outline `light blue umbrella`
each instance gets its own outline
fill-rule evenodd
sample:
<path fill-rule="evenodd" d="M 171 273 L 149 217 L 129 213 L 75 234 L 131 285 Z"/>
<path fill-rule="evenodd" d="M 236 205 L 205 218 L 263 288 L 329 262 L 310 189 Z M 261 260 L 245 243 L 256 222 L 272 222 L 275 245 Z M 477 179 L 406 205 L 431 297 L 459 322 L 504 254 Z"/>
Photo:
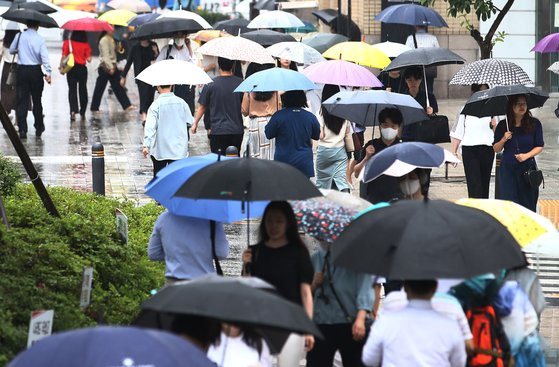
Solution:
<path fill-rule="evenodd" d="M 277 68 L 273 68 L 255 73 L 243 81 L 233 92 L 267 92 L 276 91 L 309 90 L 318 89 L 318 87 L 307 77 L 299 72 L 288 69 Z"/>
<path fill-rule="evenodd" d="M 169 165 L 157 173 L 156 177 L 146 185 L 146 194 L 157 201 L 171 212 L 177 215 L 187 216 L 223 222 L 232 222 L 242 220 L 247 218 L 247 214 L 240 201 L 228 200 L 222 200 L 192 199 L 173 196 L 180 187 L 195 173 L 202 168 L 218 161 L 218 155 L 214 153 L 201 156 L 188 157 L 175 162 Z M 251 202 L 250 211 L 251 217 L 260 217 L 263 213 L 268 201 Z M 235 159 L 237 158 L 221 157 L 222 160 Z"/>
<path fill-rule="evenodd" d="M 340 117 L 361 125 L 368 126 L 378 125 L 378 115 L 384 108 L 397 108 L 402 113 L 404 125 L 429 119 L 422 106 L 411 96 L 407 95 L 379 90 L 369 90 L 367 91 L 341 91 L 323 102 L 323 105 L 330 114 Z"/>

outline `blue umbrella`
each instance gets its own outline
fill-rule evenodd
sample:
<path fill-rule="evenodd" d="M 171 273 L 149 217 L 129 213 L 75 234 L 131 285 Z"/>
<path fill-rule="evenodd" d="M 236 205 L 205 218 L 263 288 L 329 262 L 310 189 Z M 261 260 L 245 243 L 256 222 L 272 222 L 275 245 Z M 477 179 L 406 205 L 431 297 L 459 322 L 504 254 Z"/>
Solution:
<path fill-rule="evenodd" d="M 416 26 L 448 27 L 448 25 L 438 12 L 432 9 L 427 7 L 415 4 L 402 4 L 391 6 L 385 9 L 377 15 L 374 19 L 385 23 L 391 23 L 404 24 Z"/>
<path fill-rule="evenodd" d="M 145 14 L 141 14 L 134 17 L 128 22 L 128 26 L 132 26 L 137 27 L 145 23 L 151 22 L 152 21 L 156 19 L 160 16 L 160 14 L 154 13 L 149 13 Z"/>
<path fill-rule="evenodd" d="M 406 142 L 393 145 L 374 155 L 366 164 L 363 179 L 364 182 L 369 182 L 382 175 L 387 175 L 395 177 L 399 177 L 403 176 L 417 168 L 435 168 L 439 167 L 446 161 L 455 163 L 458 162 L 451 153 L 436 145 L 422 142 Z"/>
<path fill-rule="evenodd" d="M 156 177 L 146 185 L 146 194 L 157 201 L 171 212 L 178 215 L 187 216 L 224 222 L 231 222 L 246 219 L 247 215 L 241 202 L 232 200 L 212 200 L 200 199 L 200 200 L 174 196 L 177 190 L 195 173 L 202 168 L 218 161 L 218 155 L 212 153 L 202 156 L 187 157 L 171 164 L 158 172 Z M 256 217 L 261 216 L 268 202 L 266 201 L 257 201 L 251 203 L 250 212 L 251 216 Z M 221 157 L 222 160 L 234 159 L 236 158 Z"/>
<path fill-rule="evenodd" d="M 52 335 L 40 341 L 20 354 L 7 365 L 11 367 L 27 367 L 31 366 L 52 367 L 78 366 L 83 367 L 132 366 L 177 367 L 181 366 L 204 367 L 216 366 L 206 356 L 202 350 L 183 338 L 161 331 L 131 327 L 112 327 L 104 326 L 74 330 Z"/>
<path fill-rule="evenodd" d="M 309 78 L 299 72 L 288 69 L 276 68 L 273 68 L 255 73 L 241 83 L 233 92 L 261 92 L 280 91 L 303 90 L 308 90 L 319 89 Z"/>
<path fill-rule="evenodd" d="M 423 108 L 412 96 L 401 94 L 378 90 L 370 90 L 366 91 L 341 91 L 322 103 L 329 113 L 361 125 L 368 126 L 378 125 L 378 114 L 385 108 L 397 108 L 402 113 L 404 124 L 409 124 L 429 119 Z"/>

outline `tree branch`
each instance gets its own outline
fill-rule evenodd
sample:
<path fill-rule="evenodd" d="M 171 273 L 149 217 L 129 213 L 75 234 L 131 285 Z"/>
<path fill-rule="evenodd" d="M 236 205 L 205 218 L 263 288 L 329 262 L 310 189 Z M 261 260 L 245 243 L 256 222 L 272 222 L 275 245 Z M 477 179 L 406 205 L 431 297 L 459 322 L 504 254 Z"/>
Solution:
<path fill-rule="evenodd" d="M 508 0 L 504 7 L 502 9 L 498 14 L 496 18 L 485 37 L 485 42 L 491 42 L 492 39 L 500 24 L 512 6 L 515 0 Z"/>

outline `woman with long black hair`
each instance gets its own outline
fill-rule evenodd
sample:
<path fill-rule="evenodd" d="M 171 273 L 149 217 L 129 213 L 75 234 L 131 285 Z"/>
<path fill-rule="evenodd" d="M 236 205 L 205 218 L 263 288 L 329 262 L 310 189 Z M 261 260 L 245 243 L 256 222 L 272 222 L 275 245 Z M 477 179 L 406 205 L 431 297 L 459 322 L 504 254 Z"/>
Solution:
<path fill-rule="evenodd" d="M 70 120 L 74 121 L 77 113 L 79 113 L 82 119 L 85 118 L 85 113 L 87 108 L 88 100 L 87 81 L 88 73 L 86 63 L 91 62 L 91 48 L 88 42 L 86 31 L 73 31 L 68 39 L 64 40 L 62 51 L 62 56 L 60 64 L 60 70 L 62 70 L 64 58 L 71 52 L 74 57 L 74 65 L 67 74 L 68 92 L 68 96 L 70 108 Z M 78 92 L 79 94 L 79 107 L 78 104 Z"/>
<path fill-rule="evenodd" d="M 2 70 L 0 95 L 1 103 L 7 114 L 16 109 L 17 97 L 16 90 L 16 86 L 7 85 L 7 79 L 13 63 L 17 64 L 17 55 L 12 55 L 8 52 L 11 44 L 20 30 L 7 29 L 3 39 L 2 58 L 4 62 Z"/>

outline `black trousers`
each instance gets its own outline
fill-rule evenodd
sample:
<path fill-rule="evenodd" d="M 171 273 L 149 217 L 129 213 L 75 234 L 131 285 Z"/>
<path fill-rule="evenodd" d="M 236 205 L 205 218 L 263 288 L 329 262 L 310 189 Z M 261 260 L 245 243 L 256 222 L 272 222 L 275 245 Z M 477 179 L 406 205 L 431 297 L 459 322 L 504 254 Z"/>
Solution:
<path fill-rule="evenodd" d="M 227 147 L 231 146 L 235 146 L 240 154 L 243 137 L 243 134 L 216 135 L 210 134 L 209 138 L 210 140 L 210 149 L 212 153 L 224 155 Z"/>
<path fill-rule="evenodd" d="M 75 64 L 75 66 L 68 72 L 67 77 L 67 81 L 69 90 L 68 95 L 70 107 L 70 112 L 78 113 L 82 115 L 85 114 L 88 102 L 87 80 L 88 74 L 86 65 Z M 79 92 L 79 107 L 78 109 L 78 90 Z"/>
<path fill-rule="evenodd" d="M 174 162 L 174 160 L 158 160 L 154 158 L 154 157 L 150 155 L 153 165 L 153 169 L 154 173 L 153 176 L 155 177 L 158 172 L 165 167 L 170 164 Z"/>
<path fill-rule="evenodd" d="M 43 120 L 43 110 L 41 101 L 44 84 L 43 78 L 44 76 L 40 65 L 18 65 L 17 76 L 17 85 L 16 89 L 17 97 L 16 115 L 19 129 L 19 131 L 28 132 L 27 119 L 27 113 L 28 113 L 30 97 L 32 101 L 32 110 L 34 118 L 34 127 L 37 132 L 42 132 L 45 128 Z"/>
<path fill-rule="evenodd" d="M 352 323 L 345 323 L 343 324 L 334 324 L 328 325 L 324 324 L 318 325 L 320 330 L 324 336 L 324 340 L 316 338 L 314 347 L 307 355 L 306 360 L 307 362 L 306 367 L 332 367 L 335 353 L 339 349 L 344 366 L 359 367 L 364 366 L 361 360 L 362 350 L 366 339 L 358 342 L 352 339 Z"/>
<path fill-rule="evenodd" d="M 175 95 L 183 99 L 188 105 L 191 111 L 192 115 L 194 115 L 195 107 L 195 86 L 185 85 L 175 85 L 173 91 Z"/>
<path fill-rule="evenodd" d="M 120 84 L 120 72 L 116 71 L 111 75 L 106 72 L 100 67 L 98 70 L 98 75 L 95 86 L 91 104 L 91 111 L 98 111 L 104 91 L 108 82 L 109 82 L 115 95 L 122 107 L 124 109 L 128 108 L 131 104 L 129 99 L 124 89 Z"/>
<path fill-rule="evenodd" d="M 146 113 L 153 102 L 155 89 L 148 84 L 138 80 L 136 82 L 139 94 L 139 99 L 140 103 L 139 110 L 140 113 Z"/>
<path fill-rule="evenodd" d="M 489 198 L 489 188 L 492 168 L 495 154 L 492 146 L 482 145 L 477 145 L 475 146 L 462 146 L 462 155 L 467 184 L 469 198 Z"/>

